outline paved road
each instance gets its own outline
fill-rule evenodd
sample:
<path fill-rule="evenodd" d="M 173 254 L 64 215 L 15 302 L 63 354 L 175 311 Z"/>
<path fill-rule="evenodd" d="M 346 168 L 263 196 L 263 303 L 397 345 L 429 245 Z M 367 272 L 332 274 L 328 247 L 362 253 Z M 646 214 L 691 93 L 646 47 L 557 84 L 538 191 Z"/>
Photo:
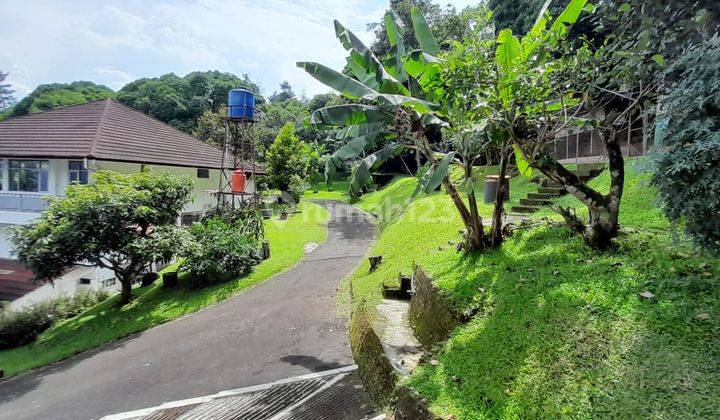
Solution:
<path fill-rule="evenodd" d="M 351 271 L 368 250 L 373 236 L 372 224 L 361 211 L 342 203 L 322 202 L 332 215 L 328 225 L 328 240 L 290 270 L 239 295 L 194 314 L 16 378 L 0 383 L 0 419 L 85 419 L 157 405 L 163 402 L 212 394 L 225 390 L 265 383 L 292 376 L 344 366 L 352 363 L 347 337 L 346 320 L 337 314 L 335 295 L 340 280 Z"/>

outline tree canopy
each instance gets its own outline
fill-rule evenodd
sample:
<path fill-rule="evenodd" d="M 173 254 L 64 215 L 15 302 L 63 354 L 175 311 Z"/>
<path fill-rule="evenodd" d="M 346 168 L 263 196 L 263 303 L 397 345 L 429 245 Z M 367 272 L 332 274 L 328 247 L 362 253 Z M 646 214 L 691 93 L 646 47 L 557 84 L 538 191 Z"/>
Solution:
<path fill-rule="evenodd" d="M 245 88 L 258 93 L 260 88 L 246 76 L 242 78 L 232 74 L 218 71 L 192 72 L 182 78 L 172 73 L 155 78 L 143 78 L 130 83 L 123 87 L 117 94 L 117 99 L 121 102 L 184 131 L 191 133 L 196 127 L 198 118 L 207 110 L 217 112 L 221 105 L 226 104 L 228 91 L 234 88 Z M 262 103 L 263 99 L 258 94 L 256 103 Z"/>
<path fill-rule="evenodd" d="M 297 200 L 306 181 L 311 164 L 312 152 L 308 145 L 299 139 L 295 133 L 295 128 L 293 124 L 288 122 L 282 128 L 273 142 L 270 146 L 267 153 L 267 167 L 271 183 L 277 188 L 283 191 L 289 191 L 294 197 Z"/>
<path fill-rule="evenodd" d="M 91 101 L 112 97 L 116 94 L 113 90 L 103 85 L 98 85 L 89 81 L 77 81 L 70 83 L 56 83 L 39 85 L 34 91 L 20 101 L 14 106 L 9 114 L 11 116 L 17 116 L 45 111 L 61 107 L 85 103 Z"/>
<path fill-rule="evenodd" d="M 62 274 L 64 270 L 78 263 L 85 262 L 112 270 L 122 285 L 122 301 L 127 302 L 131 297 L 132 282 L 152 262 L 170 259 L 177 248 L 181 233 L 174 228 L 178 214 L 190 198 L 193 188 L 193 180 L 186 176 L 180 177 L 167 173 L 147 171 L 134 174 L 123 174 L 107 171 L 99 171 L 93 175 L 93 184 L 72 184 L 68 186 L 65 197 L 54 198 L 38 220 L 30 224 L 17 226 L 14 230 L 12 239 L 17 256 L 40 280 L 51 281 Z"/>

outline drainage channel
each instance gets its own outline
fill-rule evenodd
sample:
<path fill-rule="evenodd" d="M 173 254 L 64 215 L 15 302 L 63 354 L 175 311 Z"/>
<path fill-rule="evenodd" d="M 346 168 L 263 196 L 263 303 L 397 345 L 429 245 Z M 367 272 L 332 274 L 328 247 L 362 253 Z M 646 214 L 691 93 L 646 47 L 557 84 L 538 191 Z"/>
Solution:
<path fill-rule="evenodd" d="M 106 416 L 103 420 L 197 420 L 211 418 L 217 420 L 246 419 L 268 420 L 297 419 L 336 419 L 357 420 L 377 418 L 379 412 L 363 389 L 357 373 L 357 365 L 344 367 L 280 380 L 271 383 L 221 392 L 213 395 L 170 402 L 154 407 Z"/>

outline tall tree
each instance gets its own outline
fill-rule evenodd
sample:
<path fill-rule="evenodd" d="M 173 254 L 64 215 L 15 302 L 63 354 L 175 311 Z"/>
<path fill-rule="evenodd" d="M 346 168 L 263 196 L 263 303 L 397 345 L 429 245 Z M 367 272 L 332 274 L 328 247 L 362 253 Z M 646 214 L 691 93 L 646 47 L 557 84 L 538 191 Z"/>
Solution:
<path fill-rule="evenodd" d="M 5 109 L 14 104 L 15 100 L 14 95 L 14 90 L 11 89 L 11 85 L 7 83 L 4 83 L 9 73 L 4 73 L 0 70 L 0 112 L 4 111 Z"/>
<path fill-rule="evenodd" d="M 340 129 L 335 137 L 347 142 L 328 160 L 328 166 L 333 167 L 336 161 L 366 155 L 353 170 L 350 181 L 350 194 L 357 195 L 379 165 L 407 150 L 413 150 L 422 155 L 431 168 L 421 174 L 416 193 L 434 191 L 442 185 L 449 195 L 466 229 L 463 247 L 467 250 L 477 250 L 500 243 L 491 240 L 485 233 L 474 190 L 470 188 L 465 191 L 467 202 L 461 195 L 457 185 L 450 178 L 449 167 L 456 162 L 470 168 L 476 144 L 471 147 L 466 141 L 458 141 L 459 145 L 468 144 L 463 150 L 451 150 L 446 153 L 439 153 L 445 147 L 442 128 L 447 127 L 454 110 L 443 84 L 442 61 L 437 55 L 442 51 L 426 20 L 418 8 L 411 8 L 412 34 L 420 48 L 409 52 L 404 46 L 400 20 L 396 13 L 389 11 L 386 16 L 388 41 L 393 48 L 387 68 L 359 38 L 339 23 L 335 22 L 336 35 L 350 53 L 348 69 L 354 78 L 317 63 L 301 61 L 298 65 L 319 81 L 337 90 L 354 103 L 321 108 L 312 114 L 311 121 L 319 127 Z"/>
<path fill-rule="evenodd" d="M 452 41 L 459 41 L 469 33 L 470 25 L 476 12 L 485 9 L 482 5 L 474 7 L 469 7 L 460 12 L 453 6 L 442 7 L 431 0 L 390 0 L 389 9 L 396 15 L 399 25 L 405 28 L 411 28 L 413 24 L 411 13 L 412 8 L 417 8 L 425 18 L 441 48 L 448 49 Z M 368 29 L 374 30 L 375 40 L 371 46 L 371 50 L 380 58 L 384 58 L 393 49 L 387 34 L 387 17 L 381 21 L 369 24 Z M 403 44 L 409 48 L 419 46 L 411 31 L 404 31 L 402 36 Z"/>
<path fill-rule="evenodd" d="M 196 138 L 221 149 L 226 134 L 225 126 L 221 120 L 219 114 L 210 110 L 206 110 L 198 119 L 196 123 L 196 127 L 192 134 Z"/>
<path fill-rule="evenodd" d="M 287 81 L 283 81 L 280 85 L 280 91 L 275 93 L 269 97 L 270 102 L 282 102 L 294 99 L 296 99 L 296 95 L 293 90 L 291 84 Z"/>

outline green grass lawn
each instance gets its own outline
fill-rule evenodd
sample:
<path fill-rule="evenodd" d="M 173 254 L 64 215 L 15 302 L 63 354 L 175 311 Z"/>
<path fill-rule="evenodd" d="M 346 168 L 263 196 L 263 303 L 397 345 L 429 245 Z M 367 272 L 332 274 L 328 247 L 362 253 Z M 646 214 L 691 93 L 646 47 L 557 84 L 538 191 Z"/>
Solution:
<path fill-rule="evenodd" d="M 325 226 L 329 218 L 329 213 L 318 205 L 302 202 L 298 207 L 303 211 L 286 221 L 273 219 L 266 222 L 266 235 L 271 245 L 271 258 L 256 266 L 254 271 L 246 277 L 196 290 L 188 290 L 184 288 L 162 289 L 160 281 L 149 287 L 133 290 L 137 298 L 129 305 L 118 308 L 115 297 L 78 316 L 61 323 L 43 333 L 34 343 L 18 348 L 0 351 L 0 368 L 9 376 L 59 360 L 135 332 L 141 331 L 196 311 L 225 299 L 265 280 L 285 270 L 299 261 L 304 254 L 304 245 L 309 242 L 324 242 L 327 234 Z"/>
<path fill-rule="evenodd" d="M 470 322 L 457 328 L 436 356 L 438 365 L 423 364 L 407 382 L 421 392 L 436 413 L 460 419 L 590 417 L 615 418 L 714 418 L 720 411 L 720 313 L 720 260 L 699 254 L 676 236 L 658 208 L 653 190 L 647 186 L 647 176 L 635 170 L 632 160 L 629 165 L 620 221 L 624 228 L 616 250 L 597 254 L 565 228 L 545 226 L 517 232 L 498 250 L 470 255 L 457 253 L 452 245 L 458 241 L 461 224 L 447 196 L 438 193 L 416 199 L 386 225 L 372 252 L 384 257 L 382 265 L 372 274 L 366 261 L 350 276 L 356 299 L 374 306 L 381 298 L 381 283 L 395 283 L 399 271 L 409 273 L 417 262 L 434 277 L 437 285 L 448 293 L 457 309 L 473 317 Z M 511 182 L 511 202 L 535 188 L 518 177 Z M 583 210 L 581 204 L 571 197 L 562 197 L 559 202 Z M 591 182 L 600 189 L 609 182 L 607 173 Z M 637 294 L 649 290 L 655 297 L 647 300 Z M 484 204 L 480 211 L 487 216 L 492 208 Z M 540 217 L 553 215 L 549 212 L 541 212 Z"/>
<path fill-rule="evenodd" d="M 335 181 L 329 189 L 324 182 L 312 186 L 302 194 L 302 198 L 307 199 L 325 199 L 349 202 L 351 198 L 348 193 L 349 183 L 346 181 Z"/>

